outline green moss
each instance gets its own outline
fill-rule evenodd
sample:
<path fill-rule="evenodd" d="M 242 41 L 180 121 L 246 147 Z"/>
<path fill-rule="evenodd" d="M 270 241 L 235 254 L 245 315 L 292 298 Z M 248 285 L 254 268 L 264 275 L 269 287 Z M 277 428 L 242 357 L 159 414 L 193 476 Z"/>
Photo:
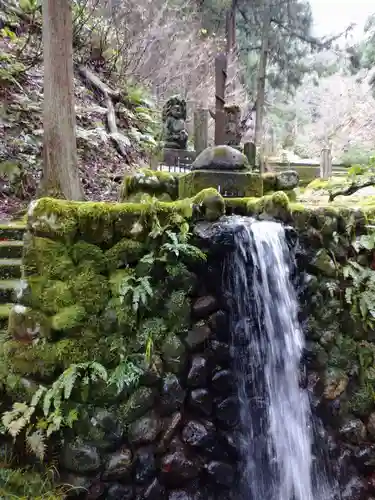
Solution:
<path fill-rule="evenodd" d="M 223 197 L 213 188 L 207 188 L 198 193 L 194 198 L 193 201 L 199 208 L 200 212 L 206 220 L 210 221 L 214 221 L 220 218 L 225 212 L 225 205 Z"/>
<path fill-rule="evenodd" d="M 120 405 L 117 410 L 118 419 L 124 427 L 126 426 L 146 413 L 153 405 L 155 401 L 156 396 L 155 389 L 147 387 L 140 387 L 130 396 L 126 402 Z"/>
<path fill-rule="evenodd" d="M 168 195 L 170 200 L 175 200 L 178 196 L 178 178 L 179 174 L 169 173 L 171 172 L 156 171 L 148 169 L 141 169 L 133 175 L 126 175 L 124 178 L 121 189 L 120 197 L 121 201 L 128 199 L 136 193 L 147 193 L 155 196 L 159 198 Z"/>
<path fill-rule="evenodd" d="M 79 266 L 82 267 L 92 268 L 96 273 L 101 273 L 105 271 L 107 263 L 107 261 L 103 252 L 98 246 L 88 243 L 84 241 L 79 241 L 73 245 L 71 249 L 71 255 L 74 263 Z"/>
<path fill-rule="evenodd" d="M 46 338 L 50 337 L 51 326 L 50 319 L 41 312 L 37 310 L 32 309 L 19 305 L 15 305 L 10 311 L 8 323 L 8 332 L 15 340 L 19 340 L 23 342 L 30 343 L 35 339 L 42 337 Z"/>
<path fill-rule="evenodd" d="M 143 243 L 133 240 L 129 238 L 124 238 L 121 240 L 105 253 L 108 269 L 110 272 L 122 267 L 133 264 L 139 260 L 145 251 L 145 247 Z"/>
<path fill-rule="evenodd" d="M 364 417 L 368 416 L 374 409 L 375 405 L 375 393 L 372 384 L 364 384 L 358 388 L 350 397 L 348 401 L 348 409 L 355 414 Z"/>
<path fill-rule="evenodd" d="M 35 275 L 46 279 L 59 280 L 65 281 L 73 276 L 75 272 L 75 267 L 68 253 L 67 247 L 58 241 L 54 241 L 48 238 L 38 237 L 29 237 L 25 243 L 23 259 L 23 269 L 25 276 Z"/>
<path fill-rule="evenodd" d="M 184 330 L 189 324 L 190 319 L 191 307 L 190 301 L 185 291 L 181 290 L 176 290 L 171 293 L 170 298 L 166 301 L 165 310 L 165 315 L 169 331 L 180 332 Z"/>
<path fill-rule="evenodd" d="M 179 181 L 179 198 L 188 198 L 197 194 L 201 191 L 207 188 L 211 188 L 220 189 L 220 193 L 231 193 L 231 195 L 238 193 L 238 196 L 248 197 L 253 196 L 261 196 L 263 193 L 263 181 L 260 175 L 249 171 L 237 172 L 231 172 L 207 170 L 196 170 L 180 176 Z"/>
<path fill-rule="evenodd" d="M 0 354 L 3 353 L 5 362 L 9 372 L 25 377 L 34 377 L 44 380 L 49 380 L 54 379 L 72 364 L 77 364 L 95 361 L 109 367 L 119 354 L 109 349 L 112 339 L 115 340 L 115 336 L 110 336 L 104 337 L 97 333 L 85 330 L 80 337 L 74 338 L 65 338 L 56 342 L 50 342 L 42 341 L 28 345 L 12 340 L 7 340 L 0 345 Z"/>
<path fill-rule="evenodd" d="M 102 331 L 109 334 L 115 332 L 120 333 L 126 337 L 132 336 L 137 327 L 137 315 L 131 308 L 122 302 L 120 296 L 114 296 L 109 301 L 100 319 L 100 327 Z"/>
<path fill-rule="evenodd" d="M 66 332 L 76 328 L 83 324 L 83 322 L 86 317 L 86 313 L 85 309 L 81 306 L 77 305 L 71 305 L 60 310 L 51 318 L 52 326 L 53 330 Z"/>
<path fill-rule="evenodd" d="M 28 227 L 38 234 L 51 238 L 57 237 L 57 238 L 71 241 L 74 237 L 78 229 L 76 213 L 77 206 L 77 202 L 66 202 L 51 198 L 40 198 L 30 209 L 28 219 Z"/>
<path fill-rule="evenodd" d="M 267 194 L 276 190 L 277 176 L 277 174 L 273 172 L 268 172 L 270 173 L 266 173 L 262 174 L 263 184 L 263 194 Z"/>
<path fill-rule="evenodd" d="M 45 285 L 41 293 L 41 310 L 47 313 L 51 314 L 55 314 L 61 309 L 73 305 L 74 301 L 68 284 L 62 281 L 55 281 L 49 280 Z"/>
<path fill-rule="evenodd" d="M 90 314 L 97 314 L 105 308 L 109 299 L 109 286 L 108 281 L 104 276 L 94 273 L 94 271 L 87 269 L 82 272 L 72 279 L 69 284 L 71 292 L 76 303 L 81 306 Z"/>

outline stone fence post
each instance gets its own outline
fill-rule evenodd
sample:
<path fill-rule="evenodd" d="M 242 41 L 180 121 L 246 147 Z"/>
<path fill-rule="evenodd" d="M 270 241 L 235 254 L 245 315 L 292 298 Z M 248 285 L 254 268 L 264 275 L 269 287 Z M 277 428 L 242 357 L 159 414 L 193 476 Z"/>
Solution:
<path fill-rule="evenodd" d="M 197 155 L 208 147 L 208 110 L 199 108 L 194 111 L 194 148 Z"/>
<path fill-rule="evenodd" d="M 326 147 L 325 147 L 321 150 L 320 169 L 320 178 L 323 179 L 327 179 L 332 176 L 332 159 L 331 152 L 330 148 Z"/>

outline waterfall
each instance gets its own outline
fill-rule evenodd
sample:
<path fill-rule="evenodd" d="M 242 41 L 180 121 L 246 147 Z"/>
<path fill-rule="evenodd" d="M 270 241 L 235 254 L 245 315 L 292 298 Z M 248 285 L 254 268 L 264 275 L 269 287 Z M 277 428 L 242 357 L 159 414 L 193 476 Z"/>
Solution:
<path fill-rule="evenodd" d="M 304 340 L 298 319 L 298 304 L 296 292 L 290 277 L 294 262 L 286 241 L 285 229 L 277 222 L 257 221 L 247 218 L 231 217 L 229 224 L 237 226 L 235 233 L 235 250 L 226 257 L 223 286 L 230 298 L 230 307 L 233 363 L 237 379 L 240 419 L 239 445 L 242 461 L 241 480 L 236 498 L 240 500 L 328 500 L 333 498 L 323 470 L 318 475 L 312 452 L 313 434 L 312 416 L 307 391 L 300 388 L 299 377 Z"/>

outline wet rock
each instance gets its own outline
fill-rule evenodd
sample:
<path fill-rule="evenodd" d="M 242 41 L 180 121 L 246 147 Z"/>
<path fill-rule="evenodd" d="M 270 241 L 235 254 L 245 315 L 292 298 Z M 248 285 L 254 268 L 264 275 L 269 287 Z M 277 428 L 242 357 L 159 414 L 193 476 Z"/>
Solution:
<path fill-rule="evenodd" d="M 192 313 L 195 319 L 199 320 L 207 318 L 211 314 L 215 312 L 218 308 L 217 299 L 211 295 L 200 297 L 194 302 L 192 308 Z"/>
<path fill-rule="evenodd" d="M 209 346 L 208 351 L 211 355 L 214 361 L 219 364 L 224 363 L 229 363 L 231 358 L 229 345 L 225 343 L 214 340 L 211 340 Z"/>
<path fill-rule="evenodd" d="M 349 442 L 353 444 L 359 444 L 366 439 L 366 427 L 360 419 L 354 418 L 347 421 L 339 430 L 340 435 Z"/>
<path fill-rule="evenodd" d="M 77 495 L 77 496 L 84 493 L 86 494 L 90 487 L 92 482 L 91 478 L 86 476 L 82 476 L 71 473 L 67 473 L 63 472 L 60 477 L 61 483 L 69 485 L 72 489 L 72 494 Z"/>
<path fill-rule="evenodd" d="M 299 176 L 297 171 L 291 170 L 285 170 L 285 171 L 277 173 L 276 176 L 276 190 L 291 190 L 297 187 L 299 183 Z"/>
<path fill-rule="evenodd" d="M 174 414 L 173 413 L 172 417 L 165 419 L 164 424 L 164 431 L 159 443 L 158 448 L 159 453 L 165 451 L 180 425 L 182 418 L 182 414 L 178 412 Z"/>
<path fill-rule="evenodd" d="M 374 470 L 375 466 L 375 445 L 370 445 L 366 443 L 355 449 L 353 459 L 356 466 L 358 470 L 362 473 L 366 475 L 370 472 Z"/>
<path fill-rule="evenodd" d="M 105 499 L 108 500 L 133 500 L 134 496 L 134 491 L 132 486 L 130 485 L 115 484 L 111 484 L 107 492 Z"/>
<path fill-rule="evenodd" d="M 161 466 L 163 482 L 170 486 L 179 486 L 181 483 L 198 476 L 200 471 L 197 460 L 194 461 L 187 457 L 183 449 L 179 449 L 163 456 Z"/>
<path fill-rule="evenodd" d="M 326 374 L 324 388 L 324 396 L 326 399 L 333 400 L 339 396 L 346 390 L 349 380 L 346 374 L 338 371 L 331 371 Z"/>
<path fill-rule="evenodd" d="M 140 383 L 142 386 L 153 385 L 159 382 L 162 377 L 163 371 L 163 362 L 160 356 L 154 354 L 151 358 L 151 362 L 149 363 L 145 359 L 144 368 L 144 374 L 141 376 Z"/>
<path fill-rule="evenodd" d="M 103 480 L 127 481 L 130 479 L 132 468 L 132 453 L 130 449 L 125 447 L 109 456 L 102 476 Z"/>
<path fill-rule="evenodd" d="M 180 373 L 185 365 L 186 357 L 186 350 L 183 344 L 179 338 L 174 333 L 170 333 L 166 338 L 161 348 L 162 354 L 163 359 L 167 370 L 176 373 Z"/>
<path fill-rule="evenodd" d="M 202 414 L 206 416 L 210 415 L 212 411 L 212 397 L 207 389 L 196 389 L 191 392 L 189 399 L 189 405 L 197 411 Z"/>
<path fill-rule="evenodd" d="M 354 476 L 355 477 L 351 477 L 349 481 L 341 491 L 341 500 L 361 500 L 366 491 L 366 487 L 362 479 Z"/>
<path fill-rule="evenodd" d="M 128 430 L 128 436 L 129 442 L 134 445 L 138 445 L 151 443 L 156 440 L 162 429 L 162 423 L 159 417 L 154 413 L 152 412 L 130 424 Z"/>
<path fill-rule="evenodd" d="M 190 330 L 185 338 L 185 342 L 190 349 L 194 350 L 207 340 L 208 340 L 211 335 L 211 331 L 208 325 L 203 322 L 199 322 Z"/>
<path fill-rule="evenodd" d="M 212 332 L 213 332 L 218 340 L 226 342 L 229 340 L 230 335 L 229 320 L 228 315 L 224 310 L 219 310 L 210 316 L 208 323 Z"/>
<path fill-rule="evenodd" d="M 193 447 L 206 447 L 213 444 L 211 443 L 215 440 L 215 436 L 214 429 L 212 424 L 206 423 L 206 425 L 198 421 L 193 420 L 188 422 L 185 426 L 182 431 L 182 437 L 183 441 Z"/>
<path fill-rule="evenodd" d="M 306 362 L 308 366 L 311 370 L 320 370 L 326 367 L 328 360 L 328 355 L 324 348 L 317 342 L 307 342 L 303 354 L 303 358 Z"/>
<path fill-rule="evenodd" d="M 206 469 L 209 476 L 216 484 L 228 487 L 232 486 L 234 479 L 234 470 L 232 466 L 226 463 L 218 461 L 212 461 L 207 464 Z"/>
<path fill-rule="evenodd" d="M 239 453 L 238 443 L 240 439 L 241 438 L 234 433 L 230 432 L 225 432 L 221 431 L 219 435 L 220 437 L 220 441 L 222 442 L 227 454 L 234 460 L 236 461 L 238 459 Z"/>
<path fill-rule="evenodd" d="M 152 482 L 146 489 L 143 493 L 142 498 L 142 500 L 164 500 L 166 497 L 166 493 L 165 486 L 162 484 L 160 482 L 156 477 Z"/>
<path fill-rule="evenodd" d="M 227 428 L 231 428 L 235 427 L 238 423 L 238 403 L 236 398 L 232 396 L 222 401 L 217 405 L 215 414 L 217 419 L 221 424 Z"/>
<path fill-rule="evenodd" d="M 322 249 L 316 255 L 314 259 L 311 264 L 312 268 L 317 272 L 322 274 L 328 277 L 335 277 L 337 272 L 336 267 L 333 261 L 329 255 L 326 250 Z"/>
<path fill-rule="evenodd" d="M 165 375 L 163 379 L 161 394 L 160 407 L 160 412 L 164 415 L 169 414 L 181 408 L 183 404 L 185 399 L 186 391 L 182 387 L 176 375 L 170 373 Z"/>
<path fill-rule="evenodd" d="M 198 496 L 197 495 L 185 490 L 179 489 L 181 490 L 177 490 L 171 491 L 168 497 L 168 500 L 200 500 Z"/>
<path fill-rule="evenodd" d="M 146 413 L 153 405 L 158 392 L 155 388 L 149 387 L 139 387 L 129 398 L 126 402 L 119 407 L 118 412 L 119 419 L 123 425 L 129 424 Z"/>
<path fill-rule="evenodd" d="M 232 372 L 227 369 L 223 369 L 215 372 L 212 378 L 212 386 L 214 390 L 223 394 L 227 394 L 227 393 L 231 392 L 235 384 L 234 376 Z"/>
<path fill-rule="evenodd" d="M 120 422 L 119 422 L 116 414 L 103 409 L 95 409 L 88 423 L 88 431 L 85 440 L 87 443 L 95 445 L 99 450 L 115 450 L 121 442 L 123 433 Z"/>
<path fill-rule="evenodd" d="M 374 441 L 375 437 L 375 413 L 371 413 L 369 416 L 367 424 L 367 430 L 370 436 Z"/>
<path fill-rule="evenodd" d="M 104 494 L 106 493 L 107 487 L 103 482 L 97 481 L 93 481 L 87 491 L 87 492 L 86 496 L 87 500 L 102 500 L 104 497 L 105 499 Z"/>
<path fill-rule="evenodd" d="M 208 364 L 207 360 L 204 356 L 198 355 L 192 356 L 191 366 L 187 378 L 187 385 L 190 387 L 200 387 L 205 385 L 207 381 L 208 375 Z"/>
<path fill-rule="evenodd" d="M 136 483 L 143 485 L 149 483 L 149 481 L 153 479 L 156 473 L 156 469 L 155 456 L 153 451 L 151 447 L 137 449 L 135 456 L 135 474 L 134 476 Z"/>
<path fill-rule="evenodd" d="M 61 463 L 62 467 L 70 471 L 80 474 L 85 474 L 95 472 L 101 467 L 101 460 L 99 452 L 96 447 L 82 443 L 78 438 L 75 441 L 66 443 L 62 450 L 61 459 Z"/>

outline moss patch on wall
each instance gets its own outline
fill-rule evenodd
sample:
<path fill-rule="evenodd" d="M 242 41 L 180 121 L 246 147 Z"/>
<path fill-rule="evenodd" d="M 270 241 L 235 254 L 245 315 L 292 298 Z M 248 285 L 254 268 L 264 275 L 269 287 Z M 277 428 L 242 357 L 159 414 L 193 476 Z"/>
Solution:
<path fill-rule="evenodd" d="M 183 175 L 179 179 L 179 198 L 191 197 L 197 194 L 204 189 L 213 186 L 225 196 L 232 196 L 234 195 L 248 197 L 252 196 L 257 197 L 262 196 L 263 192 L 263 181 L 259 174 L 247 171 L 241 172 L 232 172 L 208 170 L 196 170 Z"/>

